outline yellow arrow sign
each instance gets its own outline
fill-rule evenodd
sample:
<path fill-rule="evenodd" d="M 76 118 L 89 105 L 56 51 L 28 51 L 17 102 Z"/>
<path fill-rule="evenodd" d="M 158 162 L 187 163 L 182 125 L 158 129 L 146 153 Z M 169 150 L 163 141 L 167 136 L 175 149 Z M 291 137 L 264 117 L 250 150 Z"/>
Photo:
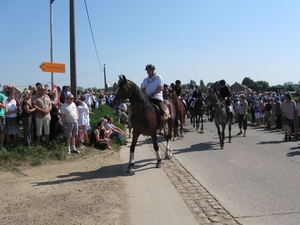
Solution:
<path fill-rule="evenodd" d="M 46 62 L 42 62 L 39 67 L 40 67 L 43 72 L 52 72 L 61 73 L 65 73 L 65 64 L 57 63 Z"/>

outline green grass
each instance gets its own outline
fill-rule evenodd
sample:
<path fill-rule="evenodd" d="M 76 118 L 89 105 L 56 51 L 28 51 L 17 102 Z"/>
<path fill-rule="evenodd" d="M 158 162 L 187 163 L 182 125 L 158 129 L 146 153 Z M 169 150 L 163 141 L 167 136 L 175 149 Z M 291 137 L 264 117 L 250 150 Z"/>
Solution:
<path fill-rule="evenodd" d="M 34 166 L 38 166 L 46 162 L 55 161 L 61 161 L 66 160 L 69 158 L 78 157 L 82 157 L 90 153 L 94 148 L 89 146 L 80 154 L 72 154 L 69 156 L 67 156 L 64 134 L 60 134 L 49 146 L 37 146 L 33 143 L 31 147 L 27 147 L 23 145 L 23 136 L 22 131 L 20 131 L 18 139 L 17 145 L 12 147 L 9 151 L 0 151 L 0 170 L 15 170 L 18 166 L 27 165 Z M 90 119 L 91 129 L 96 126 L 99 119 L 100 118 L 108 115 L 114 118 L 114 121 L 117 121 L 115 114 L 115 110 L 106 105 L 102 105 L 97 109 L 93 109 L 90 115 Z M 112 145 L 114 151 L 118 152 L 120 149 L 120 145 L 113 141 Z M 113 123 L 125 131 L 126 127 L 123 124 Z"/>

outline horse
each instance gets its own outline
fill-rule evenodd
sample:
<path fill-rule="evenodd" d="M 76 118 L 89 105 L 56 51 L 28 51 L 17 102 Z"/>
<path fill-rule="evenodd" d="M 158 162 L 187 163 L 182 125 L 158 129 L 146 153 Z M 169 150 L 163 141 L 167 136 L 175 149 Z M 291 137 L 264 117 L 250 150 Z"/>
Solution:
<path fill-rule="evenodd" d="M 128 176 L 129 175 L 133 174 L 134 160 L 134 156 L 135 148 L 138 138 L 142 134 L 151 136 L 153 147 L 156 153 L 157 159 L 156 168 L 160 168 L 162 159 L 161 154 L 159 151 L 157 135 L 156 130 L 160 128 L 160 121 L 159 108 L 155 105 L 150 102 L 150 100 L 135 83 L 131 81 L 126 79 L 125 75 L 119 75 L 118 89 L 116 95 L 114 99 L 114 103 L 120 102 L 120 101 L 128 98 L 130 102 L 132 114 L 131 119 L 131 123 L 133 130 L 133 135 L 132 142 L 130 148 L 130 155 L 129 164 L 126 172 Z M 168 100 L 164 100 L 165 112 L 167 115 L 166 125 L 164 128 L 164 137 L 167 142 L 165 155 L 165 159 L 172 159 L 172 151 L 170 147 L 170 141 L 172 137 L 172 132 L 173 126 L 176 116 L 176 110 L 174 104 Z"/>
<path fill-rule="evenodd" d="M 203 133 L 203 118 L 204 112 L 203 105 L 203 101 L 201 97 L 197 98 L 193 104 L 194 104 L 193 108 L 190 103 L 189 108 L 189 109 L 191 125 L 193 125 L 194 128 L 196 125 L 196 131 L 200 130 L 199 129 L 200 123 L 201 121 L 201 125 L 200 132 Z"/>
<path fill-rule="evenodd" d="M 225 134 L 225 129 L 227 124 L 228 124 L 229 138 L 229 143 L 231 143 L 231 122 L 232 122 L 230 113 L 228 111 L 225 102 L 221 102 L 218 97 L 216 92 L 211 92 L 207 95 L 206 100 L 206 105 L 211 108 L 213 107 L 214 109 L 214 119 L 215 125 L 217 128 L 221 148 L 222 150 L 224 146 Z M 222 128 L 222 130 L 220 130 L 220 125 Z"/>
<path fill-rule="evenodd" d="M 180 123 L 180 136 L 183 137 L 184 137 L 183 126 L 184 123 L 185 125 L 185 108 L 184 104 L 178 97 L 174 88 L 169 90 L 169 96 L 172 98 L 170 98 L 172 101 L 176 109 L 176 119 L 174 122 L 174 133 L 173 140 L 174 140 L 179 136 L 178 133 L 178 129 L 175 128 L 178 128 L 179 126 L 178 120 Z"/>

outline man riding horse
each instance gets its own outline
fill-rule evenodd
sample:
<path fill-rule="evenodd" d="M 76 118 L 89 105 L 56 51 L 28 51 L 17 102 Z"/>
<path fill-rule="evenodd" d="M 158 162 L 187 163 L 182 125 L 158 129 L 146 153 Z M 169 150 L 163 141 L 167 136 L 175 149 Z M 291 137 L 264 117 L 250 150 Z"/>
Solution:
<path fill-rule="evenodd" d="M 182 89 L 181 82 L 180 80 L 176 80 L 175 83 L 174 87 L 173 87 L 178 97 L 183 104 L 185 109 L 186 114 L 187 112 L 187 106 L 185 101 L 182 97 Z"/>
<path fill-rule="evenodd" d="M 227 118 L 229 115 L 231 119 L 233 115 L 232 114 L 231 96 L 231 92 L 229 87 L 226 83 L 226 81 L 222 79 L 222 80 L 219 81 L 220 87 L 220 92 L 219 90 L 220 97 L 220 101 L 224 101 L 227 107 L 226 106 Z M 214 115 L 214 111 L 212 108 L 211 112 L 211 116 L 210 120 L 212 123 Z"/>
<path fill-rule="evenodd" d="M 147 70 L 148 77 L 143 80 L 142 86 L 142 90 L 145 94 L 145 95 L 149 97 L 151 102 L 156 105 L 158 106 L 160 113 L 160 123 L 161 127 L 160 134 L 163 134 L 163 129 L 165 125 L 165 119 L 166 121 L 164 110 L 163 98 L 163 94 L 162 93 L 164 84 L 163 79 L 160 75 L 155 72 L 155 66 L 152 64 L 147 64 L 145 68 L 146 72 Z"/>

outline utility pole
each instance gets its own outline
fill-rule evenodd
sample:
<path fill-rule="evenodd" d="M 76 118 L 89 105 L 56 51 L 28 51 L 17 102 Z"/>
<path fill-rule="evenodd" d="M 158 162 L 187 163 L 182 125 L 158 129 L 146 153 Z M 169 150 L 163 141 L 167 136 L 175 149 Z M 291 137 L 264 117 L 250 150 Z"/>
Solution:
<path fill-rule="evenodd" d="M 53 17 L 52 4 L 54 1 L 55 0 L 50 0 L 50 62 L 53 63 Z M 52 71 L 51 73 L 51 90 L 52 90 L 54 82 L 54 76 Z"/>
<path fill-rule="evenodd" d="M 107 92 L 107 88 L 106 77 L 106 72 L 105 63 L 104 66 L 104 80 L 105 90 L 105 94 Z"/>
<path fill-rule="evenodd" d="M 77 80 L 76 73 L 76 58 L 75 39 L 75 19 L 74 4 L 74 0 L 70 0 L 70 74 L 71 88 L 71 92 L 74 96 L 76 100 L 77 96 Z"/>

